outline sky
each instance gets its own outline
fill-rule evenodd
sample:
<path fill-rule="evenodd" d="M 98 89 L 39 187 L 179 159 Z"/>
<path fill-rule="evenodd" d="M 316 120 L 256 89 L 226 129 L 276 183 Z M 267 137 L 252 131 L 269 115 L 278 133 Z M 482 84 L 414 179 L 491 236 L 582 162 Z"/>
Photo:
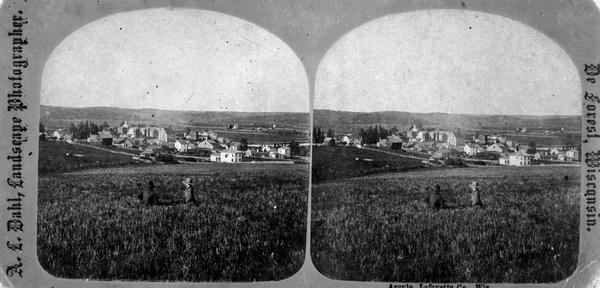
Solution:
<path fill-rule="evenodd" d="M 314 108 L 362 112 L 384 111 L 437 112 L 463 114 L 540 115 L 581 115 L 581 83 L 575 66 L 566 53 L 554 41 L 530 27 L 501 16 L 466 10 L 423 10 L 391 15 L 371 21 L 351 31 L 336 42 L 328 51 L 319 65 L 316 76 Z"/>
<path fill-rule="evenodd" d="M 52 53 L 45 65 L 42 78 L 41 105 L 73 107 L 92 107 L 101 106 L 125 108 L 146 108 L 195 111 L 293 112 L 309 112 L 309 89 L 305 70 L 297 56 L 284 42 L 260 27 L 243 20 L 220 13 L 194 9 L 174 9 L 160 8 L 114 14 L 84 26 L 73 33 L 60 43 Z"/>

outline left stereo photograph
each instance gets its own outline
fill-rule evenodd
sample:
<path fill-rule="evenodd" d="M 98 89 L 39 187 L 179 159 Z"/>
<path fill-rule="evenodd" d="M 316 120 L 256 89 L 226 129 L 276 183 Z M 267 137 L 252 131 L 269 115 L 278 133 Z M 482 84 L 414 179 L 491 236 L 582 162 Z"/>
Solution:
<path fill-rule="evenodd" d="M 281 39 L 259 26 L 229 15 L 202 10 L 157 8 L 113 14 L 84 25 L 62 40 L 50 54 L 44 66 L 41 85 L 37 251 L 40 264 L 48 273 L 61 278 L 105 280 L 201 281 L 270 281 L 288 278 L 300 270 L 305 258 L 310 151 L 309 87 L 305 70 L 299 58 Z"/>

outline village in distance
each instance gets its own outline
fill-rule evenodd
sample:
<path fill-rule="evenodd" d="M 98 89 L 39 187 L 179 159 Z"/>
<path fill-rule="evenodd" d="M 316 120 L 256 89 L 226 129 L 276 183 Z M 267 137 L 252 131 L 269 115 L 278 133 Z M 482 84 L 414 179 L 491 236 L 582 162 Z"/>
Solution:
<path fill-rule="evenodd" d="M 293 112 L 188 111 L 105 107 L 62 107 L 41 105 L 39 154 L 38 255 L 42 267 L 56 277 L 111 280 L 130 279 L 172 281 L 261 281 L 285 279 L 300 269 L 304 259 L 310 150 L 309 131 L 309 113 Z M 63 263 L 75 263 L 76 269 Z M 63 225 L 64 221 L 77 224 Z"/>
<path fill-rule="evenodd" d="M 53 118 L 40 122 L 40 141 L 57 141 L 132 156 L 132 162 L 147 163 L 191 163 L 210 162 L 233 163 L 244 162 L 295 163 L 308 163 L 309 144 L 308 137 L 308 127 L 302 127 L 295 124 L 282 113 L 273 113 L 272 117 L 260 118 L 257 113 L 225 112 L 219 117 L 206 116 L 211 112 L 196 112 L 214 120 L 202 123 L 192 120 L 182 124 L 176 122 L 156 123 L 154 115 L 137 121 L 126 121 L 129 117 L 124 110 L 120 121 L 109 124 L 105 121 L 92 119 L 84 119 L 84 115 L 77 115 L 78 120 L 66 119 L 57 119 L 55 111 Z M 48 111 L 67 110 L 74 114 L 83 113 L 80 109 L 47 107 Z M 66 152 L 71 157 L 84 157 L 84 155 Z M 168 111 L 169 116 L 176 115 L 176 111 Z M 92 112 L 95 108 L 89 108 Z"/>
<path fill-rule="evenodd" d="M 438 114 L 413 114 L 402 112 L 358 113 L 324 110 L 317 110 L 313 141 L 318 146 L 344 146 L 394 154 L 398 156 L 422 160 L 423 164 L 430 166 L 455 166 L 459 163 L 463 165 L 500 165 L 517 166 L 540 165 L 577 165 L 580 160 L 579 121 L 577 117 L 525 116 L 500 116 L 504 121 L 495 121 L 491 115 L 484 126 L 481 121 L 485 116 Z M 369 125 L 361 125 L 354 122 L 360 118 Z"/>
<path fill-rule="evenodd" d="M 523 283 L 560 281 L 572 273 L 577 265 L 578 240 L 581 117 L 577 115 L 500 115 L 402 112 L 398 111 L 358 112 L 318 109 L 313 114 L 312 186 L 311 253 L 316 268 L 327 277 L 341 280 L 399 282 L 428 281 L 440 283 L 467 282 Z"/>

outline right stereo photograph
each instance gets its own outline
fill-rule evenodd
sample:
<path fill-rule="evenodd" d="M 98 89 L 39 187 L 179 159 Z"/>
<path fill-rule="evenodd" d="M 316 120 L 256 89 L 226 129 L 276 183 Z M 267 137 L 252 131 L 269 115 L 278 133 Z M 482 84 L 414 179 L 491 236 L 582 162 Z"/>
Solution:
<path fill-rule="evenodd" d="M 313 119 L 311 249 L 312 261 L 319 272 L 332 279 L 357 281 L 416 282 L 554 283 L 569 277 L 577 267 L 579 248 L 581 141 L 581 81 L 577 67 L 563 48 L 548 36 L 529 26 L 502 16 L 474 11 L 442 9 L 414 11 L 385 16 L 357 27 L 340 38 L 323 57 L 316 72 Z"/>

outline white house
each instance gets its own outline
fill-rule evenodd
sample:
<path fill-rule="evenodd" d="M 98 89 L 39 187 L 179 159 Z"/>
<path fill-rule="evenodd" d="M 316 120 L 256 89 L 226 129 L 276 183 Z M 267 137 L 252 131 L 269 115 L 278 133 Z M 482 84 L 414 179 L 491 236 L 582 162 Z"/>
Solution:
<path fill-rule="evenodd" d="M 291 150 L 289 146 L 282 146 L 277 149 L 278 154 L 282 156 L 281 157 L 289 158 L 291 155 Z"/>
<path fill-rule="evenodd" d="M 87 142 L 91 142 L 95 143 L 100 142 L 99 136 L 95 134 L 91 134 L 87 139 Z"/>
<path fill-rule="evenodd" d="M 335 144 L 335 139 L 331 137 L 325 137 L 323 141 L 323 145 L 328 146 L 334 146 Z"/>
<path fill-rule="evenodd" d="M 72 134 L 69 134 L 67 131 L 60 129 L 58 130 L 56 130 L 53 134 L 53 138 L 54 136 L 57 140 L 61 140 L 65 141 L 73 139 L 72 138 Z"/>
<path fill-rule="evenodd" d="M 499 160 L 499 165 L 510 165 L 510 162 L 509 157 L 503 156 L 505 157 L 500 157 Z"/>
<path fill-rule="evenodd" d="M 497 152 L 502 153 L 507 151 L 507 149 L 505 145 L 500 143 L 495 143 L 493 144 L 488 146 L 486 149 L 488 152 Z"/>
<path fill-rule="evenodd" d="M 214 153 L 210 154 L 210 162 L 221 162 L 221 154 L 219 153 Z"/>
<path fill-rule="evenodd" d="M 574 160 L 574 161 L 579 159 L 579 151 L 574 149 L 573 149 L 566 151 L 566 157 L 570 158 L 570 159 Z"/>
<path fill-rule="evenodd" d="M 139 127 L 135 126 L 130 126 L 127 131 L 127 135 L 134 137 L 136 137 L 141 133 L 139 129 Z"/>
<path fill-rule="evenodd" d="M 484 149 L 480 146 L 476 144 L 465 144 L 463 148 L 465 153 L 470 156 L 471 156 L 475 155 L 484 151 Z"/>
<path fill-rule="evenodd" d="M 270 152 L 271 148 L 270 146 L 266 145 L 261 145 L 259 149 L 260 152 Z"/>
<path fill-rule="evenodd" d="M 126 134 L 128 130 L 129 126 L 126 120 L 118 127 L 117 128 L 117 132 L 120 134 Z"/>
<path fill-rule="evenodd" d="M 253 149 L 247 149 L 244 153 L 245 156 L 248 157 L 252 157 L 253 155 Z"/>
<path fill-rule="evenodd" d="M 175 142 L 175 149 L 180 152 L 187 152 L 195 149 L 195 145 L 191 142 L 187 140 L 183 140 L 179 139 Z"/>
<path fill-rule="evenodd" d="M 231 163 L 241 162 L 243 152 L 233 149 L 225 149 L 227 150 L 222 150 L 220 153 L 220 162 Z"/>
<path fill-rule="evenodd" d="M 429 133 L 426 131 L 419 131 L 418 133 L 417 131 L 416 139 L 419 141 L 425 141 L 429 140 Z"/>
<path fill-rule="evenodd" d="M 351 139 L 348 135 L 346 135 L 342 138 L 342 142 L 346 144 L 346 145 L 350 145 L 352 140 Z"/>
<path fill-rule="evenodd" d="M 530 165 L 531 157 L 531 155 L 526 154 L 518 152 L 517 153 L 510 155 L 509 156 L 509 165 L 516 166 L 525 166 Z"/>
<path fill-rule="evenodd" d="M 198 143 L 197 146 L 198 148 L 203 149 L 208 149 L 213 150 L 222 148 L 221 147 L 221 145 L 220 145 L 213 140 L 205 140 L 203 141 Z"/>
<path fill-rule="evenodd" d="M 163 142 L 168 142 L 168 134 L 165 128 L 156 128 L 156 138 Z M 154 133 L 153 134 L 154 136 Z"/>
<path fill-rule="evenodd" d="M 551 155 L 556 155 L 560 153 L 561 152 L 563 152 L 563 149 L 562 148 L 557 146 L 550 147 L 550 151 L 549 149 Z"/>
<path fill-rule="evenodd" d="M 389 147 L 388 144 L 388 143 L 387 139 L 380 139 L 376 144 L 376 146 L 382 148 Z"/>
<path fill-rule="evenodd" d="M 460 143 L 460 142 L 457 136 L 454 132 L 450 131 L 447 135 L 448 135 L 447 143 L 450 145 L 455 147 L 459 145 Z"/>

